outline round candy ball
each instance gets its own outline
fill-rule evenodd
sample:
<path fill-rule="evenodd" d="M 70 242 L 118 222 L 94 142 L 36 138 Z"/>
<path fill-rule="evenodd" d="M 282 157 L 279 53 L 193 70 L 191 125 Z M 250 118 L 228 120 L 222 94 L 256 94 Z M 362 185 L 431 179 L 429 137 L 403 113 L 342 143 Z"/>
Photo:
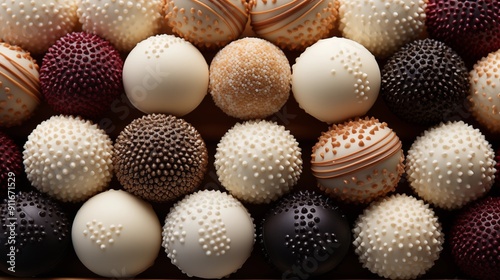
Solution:
<path fill-rule="evenodd" d="M 175 34 L 189 41 L 198 47 L 203 48 L 214 48 L 221 47 L 238 38 L 243 32 L 246 26 L 248 19 L 248 3 L 244 0 L 236 0 L 214 1 L 204 0 L 198 1 L 166 0 L 164 7 L 164 11 L 167 23 Z"/>
<path fill-rule="evenodd" d="M 425 23 L 426 16 L 425 11 L 427 1 L 423 0 L 397 0 L 393 1 L 375 0 L 340 0 L 339 16 L 340 20 L 340 24 L 339 28 L 343 37 L 354 40 L 364 46 L 377 57 L 381 58 L 385 58 L 391 55 L 405 44 L 419 38 L 424 37 Z"/>
<path fill-rule="evenodd" d="M 16 183 L 16 177 L 21 175 L 24 168 L 22 159 L 22 155 L 21 151 L 17 145 L 8 135 L 1 131 L 0 132 L 0 193 L 3 197 L 7 190 L 11 190 L 15 189 Z"/>
<path fill-rule="evenodd" d="M 263 0 L 250 0 L 249 5 L 250 23 L 253 30 L 258 36 L 270 41 L 277 45 L 281 48 L 291 50 L 303 50 L 317 41 L 328 36 L 331 30 L 335 27 L 338 17 L 338 3 L 336 0 L 318 1 L 302 1 L 280 0 L 271 1 Z"/>
<path fill-rule="evenodd" d="M 269 121 L 261 120 L 256 120 L 236 124 L 226 132 L 217 145 L 214 164 L 219 181 L 232 195 L 241 200 L 252 203 L 268 203 L 278 198 L 289 191 L 297 182 L 302 172 L 301 148 L 296 140 L 285 127 Z"/>
<path fill-rule="evenodd" d="M 77 28 L 78 20 L 76 11 L 78 1 L 72 0 L 62 0 L 40 1 L 36 0 L 20 1 L 3 1 L 0 10 L 0 38 L 7 43 L 18 46 L 34 54 L 42 54 L 61 37 L 71 32 Z"/>
<path fill-rule="evenodd" d="M 55 269 L 65 257 L 71 242 L 69 231 L 71 223 L 58 203 L 46 196 L 34 191 L 28 192 L 20 192 L 16 194 L 12 191 L 0 205 L 0 211 L 2 226 L 0 233 L 0 270 L 14 276 L 26 278 L 49 272 Z"/>
<path fill-rule="evenodd" d="M 216 105 L 224 112 L 230 116 L 242 119 L 255 119 L 268 117 L 279 110 L 289 98 L 290 88 L 291 71 L 289 62 L 283 51 L 271 43 L 262 39 L 246 37 L 232 42 L 217 53 L 210 64 L 209 85 L 209 91 Z"/>
<path fill-rule="evenodd" d="M 307 191 L 300 191 L 281 198 L 262 220 L 260 240 L 267 259 L 277 268 L 283 272 L 283 278 L 288 279 L 295 277 L 304 279 L 304 276 L 310 277 L 323 274 L 333 269 L 343 260 L 347 253 L 351 242 L 351 231 L 348 220 L 338 208 L 332 204 L 330 199 L 318 194 Z"/>
<path fill-rule="evenodd" d="M 311 160 L 311 172 L 317 179 L 319 188 L 335 198 L 351 203 L 367 203 L 390 192 L 394 191 L 404 171 L 404 155 L 401 142 L 393 130 L 388 127 L 386 123 L 373 118 L 366 117 L 362 119 L 354 119 L 341 124 L 331 126 L 329 130 L 320 136 L 317 143 L 313 146 Z"/>
<path fill-rule="evenodd" d="M 396 279 L 413 279 L 426 273 L 434 264 L 443 248 L 444 236 L 438 218 L 430 207 L 421 200 L 402 194 L 397 194 L 374 202 L 359 216 L 355 223 L 353 233 L 355 252 L 363 266 L 381 277 Z"/>
<path fill-rule="evenodd" d="M 144 199 L 155 202 L 165 202 L 174 200 L 195 190 L 201 183 L 207 169 L 208 159 L 208 153 L 205 143 L 196 129 L 190 124 L 184 120 L 171 115 L 155 114 L 150 114 L 134 120 L 124 128 L 122 132 L 117 137 L 114 148 L 113 162 L 117 178 L 127 191 Z"/>
<path fill-rule="evenodd" d="M 120 190 L 109 190 L 93 197 L 84 203 L 78 211 L 74 219 L 72 229 L 72 241 L 77 256 L 84 266 L 93 272 L 103 277 L 124 278 L 133 277 L 152 266 L 161 248 L 161 224 L 151 205 L 127 192 Z"/>
<path fill-rule="evenodd" d="M 365 115 L 377 99 L 380 87 L 380 72 L 378 64 L 375 58 L 365 47 L 354 41 L 345 38 L 334 37 L 320 40 L 309 47 L 297 58 L 295 63 L 292 67 L 292 88 L 293 94 L 300 107 L 309 114 L 323 122 L 332 123 L 339 122 L 351 118 Z"/>
<path fill-rule="evenodd" d="M 403 121 L 425 125 L 435 124 L 441 121 L 449 120 L 455 117 L 460 117 L 457 112 L 463 111 L 469 89 L 468 71 L 463 60 L 450 47 L 439 41 L 431 39 L 412 41 L 406 45 L 388 59 L 382 69 L 382 83 L 380 93 L 389 109 Z"/>
<path fill-rule="evenodd" d="M 0 67 L 4 69 L 0 75 L 0 126 L 8 127 L 16 126 L 21 124 L 32 116 L 35 110 L 41 102 L 41 95 L 39 89 L 39 68 L 36 62 L 28 52 L 16 46 L 13 46 L 6 43 L 0 43 Z"/>
<path fill-rule="evenodd" d="M 163 0 L 137 0 L 127 1 L 105 0 L 80 0 L 78 4 L 77 12 L 83 31 L 95 34 L 109 41 L 121 52 L 128 52 L 134 48 L 136 44 L 145 39 L 160 32 L 163 18 L 162 13 Z"/>
<path fill-rule="evenodd" d="M 477 121 L 481 124 L 486 127 L 488 131 L 495 133 L 500 133 L 500 49 L 477 61 L 469 75 L 470 86 L 469 99 L 471 103 L 471 107 L 470 110 Z"/>
<path fill-rule="evenodd" d="M 111 140 L 107 134 L 95 124 L 79 117 L 56 115 L 40 123 L 29 135 L 27 141 L 24 145 L 23 157 L 26 174 L 32 185 L 42 192 L 64 202 L 77 202 L 82 201 L 103 190 L 107 187 L 113 175 L 112 168 L 112 158 L 113 148 Z"/>
<path fill-rule="evenodd" d="M 108 42 L 96 35 L 83 32 L 74 32 L 62 37 L 52 46 L 44 56 L 40 70 L 40 85 L 43 96 L 51 108 L 59 114 L 79 115 L 89 118 L 97 118 L 109 110 L 112 102 L 123 92 L 122 77 L 123 62 L 118 51 Z"/>
<path fill-rule="evenodd" d="M 252 218 L 247 210 L 238 200 L 226 193 L 212 190 L 204 190 L 187 196 L 172 207 L 165 219 L 165 224 L 163 228 L 163 246 L 172 263 L 188 276 L 212 279 L 225 277 L 238 270 L 244 264 L 251 254 L 255 240 L 255 227 Z"/>
<path fill-rule="evenodd" d="M 415 140 L 408 151 L 406 163 L 406 171 L 410 185 L 420 197 L 438 207 L 446 209 L 456 209 L 482 196 L 491 189 L 494 182 L 495 167 L 494 152 L 491 146 L 480 131 L 462 121 L 442 123 L 427 130 Z"/>
<path fill-rule="evenodd" d="M 126 94 L 133 106 L 145 113 L 163 113 L 181 116 L 191 113 L 202 101 L 208 92 L 209 72 L 209 67 L 203 55 L 195 46 L 181 38 L 171 35 L 162 34 L 150 37 L 137 44 L 128 55 L 125 61 L 123 69 L 123 81 Z"/>

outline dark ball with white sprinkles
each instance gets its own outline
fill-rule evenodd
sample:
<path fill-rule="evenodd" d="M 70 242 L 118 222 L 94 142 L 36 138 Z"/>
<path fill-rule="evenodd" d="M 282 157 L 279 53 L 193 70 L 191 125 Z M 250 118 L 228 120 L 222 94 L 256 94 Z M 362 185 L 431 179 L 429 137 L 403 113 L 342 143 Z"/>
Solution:
<path fill-rule="evenodd" d="M 458 117 L 456 113 L 465 103 L 469 90 L 468 71 L 463 60 L 450 47 L 439 41 L 431 39 L 424 39 L 408 43 L 392 56 L 388 60 L 382 68 L 382 80 L 380 93 L 389 109 L 400 118 L 405 121 L 425 125 L 431 125 Z"/>
<path fill-rule="evenodd" d="M 321 275 L 335 268 L 344 258 L 348 251 L 351 241 L 351 232 L 347 219 L 336 206 L 332 204 L 330 198 L 310 191 L 299 191 L 281 198 L 267 214 L 261 224 L 260 241 L 263 247 L 264 254 L 270 263 L 284 273 L 283 277 L 297 277 Z"/>
<path fill-rule="evenodd" d="M 152 202 L 164 202 L 171 201 L 192 192 L 200 185 L 206 171 L 208 162 L 208 155 L 206 145 L 198 131 L 189 123 L 172 115 L 158 114 L 150 114 L 134 120 L 128 125 L 124 129 L 117 137 L 114 148 L 113 162 L 117 178 L 126 191 Z"/>

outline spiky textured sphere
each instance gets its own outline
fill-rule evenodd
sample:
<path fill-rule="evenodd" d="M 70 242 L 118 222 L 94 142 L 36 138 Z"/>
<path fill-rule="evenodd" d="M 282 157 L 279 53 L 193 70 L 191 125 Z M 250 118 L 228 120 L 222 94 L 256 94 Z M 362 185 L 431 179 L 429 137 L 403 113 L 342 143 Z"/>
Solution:
<path fill-rule="evenodd" d="M 16 143 L 6 134 L 0 130 L 0 193 L 3 195 L 8 188 L 8 185 L 15 186 L 16 182 L 16 177 L 22 173 L 23 169 L 22 155 L 20 150 Z"/>
<path fill-rule="evenodd" d="M 429 125 L 454 118 L 459 110 L 464 106 L 469 90 L 468 71 L 461 57 L 457 55 L 454 51 L 443 43 L 432 39 L 425 39 L 408 43 L 392 56 L 388 60 L 382 68 L 382 81 L 380 93 L 390 110 L 403 120 L 414 123 Z"/>
<path fill-rule="evenodd" d="M 44 56 L 40 70 L 40 85 L 43 96 L 52 109 L 58 113 L 76 115 L 92 118 L 98 117 L 108 110 L 112 102 L 123 91 L 122 78 L 123 62 L 118 51 L 107 41 L 95 35 L 83 32 L 74 32 L 62 37 L 52 46 Z"/>
<path fill-rule="evenodd" d="M 269 121 L 261 120 L 253 120 L 236 124 L 224 134 L 217 146 L 214 165 L 220 182 L 232 195 L 241 200 L 252 203 L 268 203 L 279 198 L 283 194 L 289 192 L 297 182 L 302 172 L 301 150 L 297 141 L 285 127 Z"/>
<path fill-rule="evenodd" d="M 155 202 L 165 202 L 174 200 L 195 190 L 200 184 L 207 169 L 208 155 L 205 143 L 196 129 L 183 119 L 171 115 L 157 114 L 150 114 L 134 120 L 118 135 L 114 148 L 113 162 L 117 178 L 127 191 L 144 199 Z"/>
<path fill-rule="evenodd" d="M 491 146 L 480 131 L 462 121 L 442 123 L 427 130 L 416 139 L 408 151 L 406 163 L 406 171 L 410 185 L 421 198 L 438 207 L 449 209 L 454 209 L 462 207 L 467 203 L 480 197 L 490 190 L 494 182 L 495 167 L 494 152 Z"/>
<path fill-rule="evenodd" d="M 23 156 L 25 169 L 28 178 L 32 185 L 42 192 L 64 202 L 77 202 L 82 201 L 103 190 L 107 187 L 113 175 L 112 168 L 112 158 L 113 148 L 111 140 L 107 134 L 95 124 L 79 117 L 57 115 L 39 124 L 30 134 L 24 146 Z"/>
<path fill-rule="evenodd" d="M 360 261 L 364 267 L 382 277 L 394 279 L 413 279 L 427 272 L 438 258 L 443 248 L 444 235 L 437 217 L 432 209 L 421 200 L 402 194 L 397 194 L 372 203 L 357 219 L 353 230 L 354 238 L 353 244 Z"/>

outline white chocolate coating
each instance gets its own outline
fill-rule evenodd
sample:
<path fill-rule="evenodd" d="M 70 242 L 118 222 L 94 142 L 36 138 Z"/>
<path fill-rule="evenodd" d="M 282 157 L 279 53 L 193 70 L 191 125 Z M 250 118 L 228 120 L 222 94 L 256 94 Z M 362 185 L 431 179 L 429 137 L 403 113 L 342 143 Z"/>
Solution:
<path fill-rule="evenodd" d="M 205 58 L 197 48 L 187 41 L 179 37 L 164 34 L 150 37 L 140 43 L 130 52 L 125 61 L 123 71 L 123 81 L 126 94 L 128 98 L 135 107 L 145 113 L 164 113 L 182 116 L 194 110 L 201 102 L 208 92 L 209 68 Z"/>
<path fill-rule="evenodd" d="M 132 277 L 144 271 L 152 265 L 157 257 L 161 247 L 161 225 L 156 214 L 150 204 L 122 190 L 109 190 L 93 197 L 86 201 L 78 211 L 73 222 L 72 231 L 72 240 L 75 251 L 79 259 L 89 270 L 103 277 L 112 277 L 116 279 Z"/>
<path fill-rule="evenodd" d="M 205 278 L 221 278 L 229 275 L 239 269 L 246 261 L 252 252 L 255 239 L 255 227 L 252 218 L 247 210 L 237 199 L 226 193 L 204 190 L 187 196 L 172 207 L 165 220 L 165 224 L 163 228 L 163 245 L 168 256 L 173 264 L 177 266 L 181 271 L 189 276 Z"/>
<path fill-rule="evenodd" d="M 301 108 L 314 117 L 324 122 L 331 123 L 339 122 L 351 118 L 365 115 L 375 102 L 379 94 L 381 79 L 380 69 L 375 58 L 365 47 L 351 40 L 337 37 L 320 40 L 308 48 L 297 58 L 295 63 L 292 67 L 292 91 L 295 98 Z"/>

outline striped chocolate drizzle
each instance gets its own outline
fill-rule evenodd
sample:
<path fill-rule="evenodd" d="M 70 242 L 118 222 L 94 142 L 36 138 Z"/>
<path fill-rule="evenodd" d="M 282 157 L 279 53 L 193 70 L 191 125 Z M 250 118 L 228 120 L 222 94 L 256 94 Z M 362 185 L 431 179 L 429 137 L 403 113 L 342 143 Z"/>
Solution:
<path fill-rule="evenodd" d="M 34 98 L 39 104 L 40 102 L 39 81 L 38 77 L 34 76 L 31 72 L 4 53 L 0 53 L 0 54 L 4 59 L 4 63 L 0 63 L 0 74 L 4 80 L 7 80 L 18 87 L 24 92 Z"/>

